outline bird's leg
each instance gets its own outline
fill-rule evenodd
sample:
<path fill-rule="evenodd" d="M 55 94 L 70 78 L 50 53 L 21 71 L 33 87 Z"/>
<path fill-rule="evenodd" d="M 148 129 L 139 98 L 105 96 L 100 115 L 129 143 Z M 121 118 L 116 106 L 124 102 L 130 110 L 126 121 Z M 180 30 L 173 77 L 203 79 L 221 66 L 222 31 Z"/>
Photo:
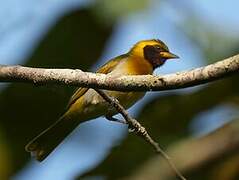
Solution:
<path fill-rule="evenodd" d="M 118 119 L 113 117 L 109 115 L 106 115 L 105 118 L 110 121 L 117 122 L 121 124 L 129 124 L 124 120 Z M 128 132 L 130 133 L 135 132 L 135 128 L 134 128 L 130 126 L 128 128 Z"/>
<path fill-rule="evenodd" d="M 123 124 L 128 124 L 125 120 L 118 119 L 111 116 L 110 115 L 106 115 L 105 118 L 110 121 L 117 122 Z M 131 133 L 136 131 L 136 130 L 133 126 L 132 128 L 129 124 L 128 129 L 128 132 Z"/>
<path fill-rule="evenodd" d="M 106 115 L 105 118 L 110 121 L 117 122 L 122 124 L 126 124 L 128 123 L 124 120 L 119 119 L 112 117 L 114 116 Z"/>

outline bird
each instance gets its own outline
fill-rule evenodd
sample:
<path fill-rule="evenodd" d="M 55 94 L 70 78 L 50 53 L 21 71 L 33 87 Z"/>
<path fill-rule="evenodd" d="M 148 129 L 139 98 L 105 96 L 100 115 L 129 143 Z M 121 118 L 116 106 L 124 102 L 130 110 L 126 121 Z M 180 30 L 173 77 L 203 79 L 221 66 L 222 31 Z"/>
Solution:
<path fill-rule="evenodd" d="M 94 89 L 86 88 L 78 88 L 70 99 L 65 112 L 57 121 L 33 139 L 25 146 L 25 150 L 31 153 L 37 160 L 41 162 L 80 124 L 86 121 L 102 116 L 104 116 L 108 119 L 112 118 L 118 112 L 112 108 L 109 103 L 104 100 Z M 166 44 L 162 41 L 158 39 L 151 39 L 149 40 L 142 40 L 138 42 L 126 53 L 118 56 L 110 60 L 98 69 L 95 73 L 101 73 L 109 75 L 114 79 L 123 75 L 151 75 L 155 69 L 165 64 L 166 60 L 178 58 L 178 56 L 170 52 Z M 114 98 L 126 109 L 127 109 L 133 105 L 145 95 L 145 92 L 124 92 L 108 90 L 104 90 L 105 93 Z"/>

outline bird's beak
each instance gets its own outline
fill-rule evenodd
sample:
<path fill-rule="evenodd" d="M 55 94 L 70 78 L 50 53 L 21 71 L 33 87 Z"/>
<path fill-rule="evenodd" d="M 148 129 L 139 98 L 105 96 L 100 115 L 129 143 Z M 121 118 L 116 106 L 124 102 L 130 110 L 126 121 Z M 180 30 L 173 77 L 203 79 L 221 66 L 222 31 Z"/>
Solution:
<path fill-rule="evenodd" d="M 160 56 L 166 59 L 176 59 L 180 57 L 172 53 L 168 52 L 160 52 Z"/>

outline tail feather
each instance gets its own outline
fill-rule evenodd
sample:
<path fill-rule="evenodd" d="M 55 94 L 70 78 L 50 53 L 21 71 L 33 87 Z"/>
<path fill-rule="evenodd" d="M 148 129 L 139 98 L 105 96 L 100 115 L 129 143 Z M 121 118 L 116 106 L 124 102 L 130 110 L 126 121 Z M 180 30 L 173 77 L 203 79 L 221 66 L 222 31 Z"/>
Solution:
<path fill-rule="evenodd" d="M 39 161 L 43 161 L 59 144 L 63 141 L 65 137 L 71 133 L 74 128 L 79 124 L 75 121 L 64 116 L 61 117 L 61 118 L 48 128 L 44 131 L 41 133 L 31 141 L 25 146 L 26 151 L 31 152 L 34 157 Z"/>

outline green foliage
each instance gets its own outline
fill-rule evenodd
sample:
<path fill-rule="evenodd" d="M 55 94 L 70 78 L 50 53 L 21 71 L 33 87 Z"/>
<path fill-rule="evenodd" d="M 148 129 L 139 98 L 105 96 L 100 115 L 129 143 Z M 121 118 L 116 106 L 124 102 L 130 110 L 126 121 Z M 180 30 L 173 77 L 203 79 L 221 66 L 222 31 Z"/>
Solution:
<path fill-rule="evenodd" d="M 11 84 L 0 93 L 0 108 L 1 118 L 0 125 L 8 143 L 7 148 L 11 156 L 8 161 L 15 160 L 9 163 L 13 165 L 13 171 L 19 170 L 30 157 L 28 153 L 24 151 L 24 147 L 29 140 L 58 119 L 60 115 L 64 110 L 70 95 L 73 89 L 65 87 L 50 88 L 48 87 L 39 87 L 28 84 L 16 84 Z M 82 9 L 68 14 L 61 19 L 56 24 L 47 34 L 42 40 L 30 58 L 26 60 L 26 65 L 35 67 L 70 68 L 78 68 L 86 70 L 95 63 L 98 58 L 101 54 L 102 50 L 107 39 L 111 32 L 111 27 L 106 27 L 99 24 L 94 15 L 92 15 L 89 9 Z"/>
<path fill-rule="evenodd" d="M 128 16 L 128 15 L 138 11 L 146 9 L 149 4 L 149 0 L 139 0 L 141 1 L 135 0 L 113 0 L 115 1 L 109 0 L 97 0 L 93 7 L 93 12 L 96 13 L 99 18 L 101 18 L 101 21 L 105 23 L 110 23 L 114 22 L 120 18 Z"/>

